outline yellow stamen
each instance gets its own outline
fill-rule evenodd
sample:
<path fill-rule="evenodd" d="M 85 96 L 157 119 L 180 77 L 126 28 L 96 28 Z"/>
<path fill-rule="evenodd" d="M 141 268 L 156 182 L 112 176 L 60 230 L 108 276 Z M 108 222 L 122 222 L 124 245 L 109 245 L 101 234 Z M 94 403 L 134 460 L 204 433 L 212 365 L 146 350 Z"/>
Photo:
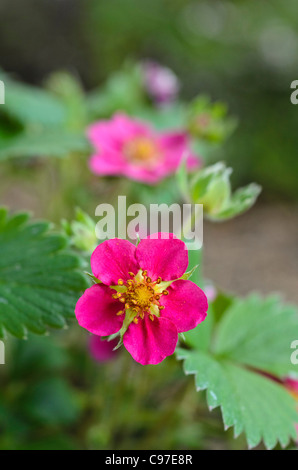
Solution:
<path fill-rule="evenodd" d="M 118 279 L 118 287 L 116 293 L 112 294 L 112 298 L 118 300 L 124 304 L 124 309 L 119 311 L 116 315 L 123 315 L 128 309 L 132 314 L 132 320 L 137 324 L 139 319 L 143 320 L 145 315 L 149 316 L 150 320 L 154 321 L 155 317 L 160 317 L 160 311 L 166 308 L 159 302 L 162 295 L 167 295 L 170 293 L 165 289 L 170 283 L 162 282 L 162 278 L 158 277 L 156 281 L 152 281 L 151 277 L 147 276 L 147 270 L 139 270 L 136 275 L 130 271 L 129 274 L 132 278 L 125 281 L 122 279 Z M 156 285 L 162 283 L 159 287 Z"/>

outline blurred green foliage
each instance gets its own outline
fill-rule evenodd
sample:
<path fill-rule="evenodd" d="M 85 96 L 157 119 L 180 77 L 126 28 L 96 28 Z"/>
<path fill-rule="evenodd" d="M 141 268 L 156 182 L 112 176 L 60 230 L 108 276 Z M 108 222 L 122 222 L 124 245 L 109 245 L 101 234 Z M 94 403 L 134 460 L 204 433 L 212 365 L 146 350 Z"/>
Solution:
<path fill-rule="evenodd" d="M 233 187 L 255 180 L 264 187 L 264 197 L 298 199 L 297 179 L 298 165 L 295 153 L 298 144 L 297 121 L 298 108 L 290 103 L 290 83 L 297 78 L 298 44 L 297 0 L 262 2 L 215 0 L 152 0 L 146 3 L 135 0 L 84 0 L 67 0 L 54 2 L 50 0 L 2 0 L 0 7 L 0 44 L 1 68 L 10 74 L 2 76 L 6 86 L 6 105 L 0 107 L 0 160 L 4 160 L 0 188 L 4 190 L 13 178 L 19 190 L 26 182 L 33 186 L 48 217 L 58 221 L 62 214 L 66 217 L 76 204 L 94 210 L 94 201 L 112 199 L 119 188 L 113 179 L 100 180 L 88 173 L 86 157 L 91 152 L 83 133 L 88 123 L 121 109 L 147 119 L 159 128 L 178 127 L 193 117 L 191 110 L 208 115 L 214 125 L 209 133 L 199 133 L 198 150 L 209 164 L 221 159 L 234 168 L 232 179 Z M 89 357 L 85 333 L 78 329 L 74 333 L 65 331 L 50 338 L 29 337 L 30 341 L 17 341 L 11 338 L 6 342 L 7 363 L 1 371 L 0 412 L 0 449 L 33 448 L 103 448 L 107 449 L 148 448 L 236 448 L 245 446 L 243 438 L 233 441 L 231 433 L 224 433 L 219 412 L 209 413 L 204 400 L 193 390 L 193 383 L 185 377 L 173 358 L 158 366 L 141 368 L 123 350 L 113 364 L 95 364 Z M 135 64 L 145 58 L 154 59 L 172 68 L 182 81 L 181 101 L 166 109 L 154 110 L 140 85 L 140 70 Z M 229 179 L 224 186 L 230 209 L 241 210 L 254 200 L 256 187 L 232 200 Z M 202 348 L 207 351 L 212 322 L 211 316 L 202 330 L 188 334 L 189 347 L 203 335 Z M 88 222 L 77 219 L 78 224 L 64 225 L 68 234 L 86 242 Z M 222 294 L 214 302 L 214 319 L 219 319 L 232 300 Z M 166 180 L 153 194 L 158 202 L 170 202 L 173 198 Z M 217 101 L 226 102 L 229 113 L 239 124 L 233 135 L 225 141 L 234 123 L 232 119 L 226 127 L 221 120 L 227 114 L 224 105 L 214 105 Z M 135 183 L 132 196 L 137 200 L 148 200 L 149 188 Z M 225 140 L 223 147 L 202 145 L 207 134 L 215 142 L 219 136 Z M 199 100 L 190 109 L 183 103 L 203 93 L 212 100 Z M 66 157 L 59 160 L 36 161 L 39 156 Z M 204 181 L 195 188 L 204 193 L 208 185 Z M 121 191 L 126 192 L 125 182 L 120 181 Z M 197 257 L 190 267 L 198 263 Z"/>
<path fill-rule="evenodd" d="M 234 168 L 233 181 L 243 185 L 253 179 L 263 186 L 266 197 L 298 198 L 297 184 L 298 164 L 295 151 L 298 145 L 298 110 L 290 102 L 290 83 L 297 78 L 298 46 L 298 24 L 295 0 L 252 3 L 248 1 L 157 1 L 141 4 L 134 0 L 125 0 L 125 9 L 129 22 L 122 13 L 123 1 L 116 0 L 107 7 L 104 2 L 90 0 L 85 29 L 94 60 L 98 59 L 98 79 L 115 68 L 128 56 L 142 57 L 147 56 L 156 58 L 174 69 L 182 80 L 184 96 L 192 96 L 198 92 L 208 93 L 214 99 L 226 100 L 232 112 L 239 120 L 240 124 L 236 132 L 224 148 L 222 158 Z"/>
<path fill-rule="evenodd" d="M 29 336 L 28 341 L 16 341 L 12 339 L 6 342 L 6 364 L 1 371 L 0 412 L 0 449 L 137 449 L 193 449 L 219 446 L 238 448 L 244 445 L 243 439 L 227 441 L 227 437 L 233 435 L 224 433 L 220 418 L 220 414 L 216 411 L 210 415 L 202 397 L 198 397 L 191 380 L 187 379 L 173 357 L 158 366 L 142 367 L 133 361 L 125 350 L 120 351 L 118 358 L 111 363 L 98 363 L 93 361 L 88 352 L 88 336 L 85 332 L 76 330 L 75 334 L 69 331 L 47 337 Z"/>
<path fill-rule="evenodd" d="M 98 0 L 52 2 L 48 0 L 20 0 L 2 0 L 0 13 L 0 55 L 3 69 L 17 73 L 26 80 L 40 83 L 49 73 L 62 68 L 78 73 L 88 88 L 96 88 L 111 74 L 120 69 L 128 58 L 136 59 L 153 58 L 172 68 L 182 80 L 182 95 L 188 98 L 200 93 L 207 93 L 213 99 L 226 101 L 232 114 L 238 118 L 240 125 L 225 147 L 221 158 L 234 168 L 233 181 L 239 185 L 254 180 L 264 187 L 263 197 L 286 198 L 298 199 L 297 185 L 298 161 L 295 154 L 298 143 L 297 123 L 298 109 L 290 103 L 290 83 L 297 78 L 298 44 L 298 23 L 296 0 L 261 2 L 222 0 L 153 0 L 141 3 L 136 0 L 114 0 L 110 2 Z"/>

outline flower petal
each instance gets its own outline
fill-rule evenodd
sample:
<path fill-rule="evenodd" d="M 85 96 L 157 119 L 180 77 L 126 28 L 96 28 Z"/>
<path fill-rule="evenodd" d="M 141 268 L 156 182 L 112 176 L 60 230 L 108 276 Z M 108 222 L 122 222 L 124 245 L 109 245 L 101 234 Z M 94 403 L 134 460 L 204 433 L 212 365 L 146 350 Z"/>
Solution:
<path fill-rule="evenodd" d="M 93 252 L 91 258 L 91 268 L 94 276 L 101 280 L 105 285 L 116 285 L 119 279 L 128 280 L 130 277 L 128 273 L 132 271 L 135 275 L 139 268 L 135 256 L 136 247 L 131 243 L 129 241 L 117 238 L 116 238 L 102 242 Z"/>
<path fill-rule="evenodd" d="M 80 326 L 86 329 L 95 335 L 106 336 L 113 334 L 119 331 L 122 325 L 124 316 L 118 316 L 115 314 L 123 308 L 123 306 L 119 301 L 112 298 L 113 291 L 108 287 L 104 285 L 96 284 L 86 290 L 82 297 L 81 296 L 76 305 L 75 312 L 76 317 Z"/>
<path fill-rule="evenodd" d="M 101 363 L 109 361 L 116 357 L 119 350 L 115 351 L 113 349 L 118 345 L 118 340 L 114 339 L 110 341 L 104 340 L 99 336 L 95 335 L 90 335 L 89 340 L 89 348 L 90 354 L 94 360 Z"/>
<path fill-rule="evenodd" d="M 194 154 L 191 150 L 189 139 L 186 133 L 182 132 L 170 132 L 162 134 L 159 140 L 160 145 L 164 152 L 166 158 L 164 163 L 167 167 L 169 173 L 170 173 L 177 169 L 181 162 L 182 158 L 186 158 L 187 169 L 194 169 L 200 167 L 202 163 L 200 158 Z"/>
<path fill-rule="evenodd" d="M 136 361 L 143 365 L 152 364 L 157 364 L 164 360 L 168 356 L 174 353 L 178 338 L 178 334 L 176 326 L 171 321 L 166 318 L 160 318 L 154 317 L 153 322 L 147 314 L 143 320 L 139 320 L 138 324 L 131 323 L 123 338 L 123 344 L 128 351 Z"/>
<path fill-rule="evenodd" d="M 132 139 L 139 136 L 149 136 L 153 134 L 153 131 L 149 125 L 144 121 L 132 118 L 125 114 L 118 111 L 113 117 L 111 122 L 113 123 L 115 136 L 119 136 L 124 141 Z"/>
<path fill-rule="evenodd" d="M 89 167 L 91 171 L 95 174 L 100 175 L 120 175 L 125 171 L 126 165 L 123 159 L 119 153 L 113 152 L 107 152 L 105 149 L 102 153 L 91 155 L 89 162 Z"/>
<path fill-rule="evenodd" d="M 180 278 L 186 271 L 188 264 L 188 252 L 185 243 L 175 237 L 175 235 L 167 233 L 158 233 L 141 240 L 136 250 L 136 257 L 140 267 L 148 272 L 148 276 L 155 280 L 159 277 L 164 281 L 174 280 Z"/>
<path fill-rule="evenodd" d="M 162 312 L 162 317 L 171 320 L 176 325 L 178 332 L 185 332 L 194 328 L 206 318 L 208 307 L 208 302 L 205 293 L 195 284 L 191 281 L 187 280 L 177 280 L 170 285 L 167 289 L 169 293 L 167 296 L 163 295 L 160 300 L 160 304 L 166 308 Z"/>

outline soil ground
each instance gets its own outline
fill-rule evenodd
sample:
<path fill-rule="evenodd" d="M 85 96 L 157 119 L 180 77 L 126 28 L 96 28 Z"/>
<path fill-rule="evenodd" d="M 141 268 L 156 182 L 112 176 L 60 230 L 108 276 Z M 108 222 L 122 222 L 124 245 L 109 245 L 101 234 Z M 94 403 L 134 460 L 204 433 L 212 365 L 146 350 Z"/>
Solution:
<path fill-rule="evenodd" d="M 212 280 L 220 287 L 231 292 L 244 295 L 252 291 L 257 291 L 264 294 L 275 292 L 281 293 L 286 301 L 298 303 L 298 207 L 285 205 L 265 205 L 257 204 L 252 210 L 233 220 L 216 224 L 208 222 L 204 222 L 204 264 L 205 276 Z"/>

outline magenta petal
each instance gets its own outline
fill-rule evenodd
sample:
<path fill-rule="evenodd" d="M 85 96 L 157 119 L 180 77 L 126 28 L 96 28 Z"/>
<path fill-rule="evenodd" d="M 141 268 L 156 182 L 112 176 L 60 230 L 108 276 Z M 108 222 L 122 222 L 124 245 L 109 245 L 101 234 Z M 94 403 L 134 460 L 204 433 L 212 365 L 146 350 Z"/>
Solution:
<path fill-rule="evenodd" d="M 168 356 L 174 353 L 178 339 L 178 334 L 176 326 L 171 321 L 166 318 L 160 318 L 154 317 L 153 321 L 146 315 L 143 320 L 139 320 L 138 324 L 131 323 L 123 338 L 123 344 L 128 351 L 136 361 L 143 365 L 153 364 L 157 364 L 164 360 Z"/>
<path fill-rule="evenodd" d="M 179 333 L 181 332 L 185 332 L 194 328 L 206 318 L 208 307 L 208 302 L 205 293 L 195 284 L 191 281 L 187 280 L 177 280 L 170 285 L 167 289 L 169 293 L 167 296 L 162 296 L 159 303 L 166 308 L 162 311 L 162 317 L 170 319 L 176 326 Z"/>
<path fill-rule="evenodd" d="M 108 152 L 105 150 L 98 154 L 92 155 L 89 161 L 89 166 L 91 170 L 94 174 L 102 175 L 106 175 L 121 174 L 126 167 L 125 163 L 121 157 L 120 153 L 112 152 Z"/>
<path fill-rule="evenodd" d="M 115 136 L 119 136 L 124 141 L 140 136 L 144 136 L 148 135 L 149 136 L 153 134 L 151 127 L 146 123 L 140 120 L 134 119 L 130 117 L 123 113 L 116 113 L 113 117 L 111 122 L 113 123 Z"/>
<path fill-rule="evenodd" d="M 110 341 L 104 340 L 99 336 L 95 335 L 91 335 L 89 338 L 89 350 L 91 355 L 93 359 L 99 362 L 106 362 L 111 360 L 116 357 L 119 350 L 115 351 L 113 349 L 118 345 L 118 339 L 114 339 Z"/>
<path fill-rule="evenodd" d="M 189 139 L 186 133 L 184 132 L 170 132 L 166 133 L 163 133 L 160 137 L 159 139 L 160 145 L 168 151 L 174 150 L 174 151 L 179 153 L 182 154 L 189 145 Z"/>
<path fill-rule="evenodd" d="M 197 168 L 201 166 L 201 162 L 199 158 L 193 154 L 190 145 L 189 138 L 186 133 L 182 132 L 172 132 L 170 133 L 165 133 L 160 137 L 159 142 L 166 156 L 165 163 L 167 167 L 169 172 L 177 169 L 183 158 L 185 158 L 187 165 L 187 169 L 191 170 Z"/>
<path fill-rule="evenodd" d="M 117 238 L 105 241 L 96 248 L 92 254 L 91 259 L 91 268 L 94 276 L 101 280 L 105 285 L 116 285 L 119 279 L 128 280 L 130 277 L 128 273 L 132 271 L 135 275 L 139 268 L 135 256 L 136 247 L 131 243 L 129 241 Z"/>
<path fill-rule="evenodd" d="M 75 314 L 80 326 L 86 329 L 95 335 L 106 336 L 113 334 L 119 331 L 123 322 L 123 316 L 117 316 L 116 313 L 120 311 L 123 306 L 119 301 L 112 298 L 113 291 L 107 286 L 96 284 L 86 290 L 82 297 L 78 301 L 75 308 Z"/>
<path fill-rule="evenodd" d="M 144 238 L 139 244 L 136 250 L 136 257 L 140 267 L 148 272 L 148 276 L 155 280 L 159 277 L 164 281 L 174 280 L 181 277 L 186 271 L 188 264 L 188 252 L 185 243 L 180 240 L 172 234 L 159 233 L 161 234 L 150 235 L 151 238 Z M 168 237 L 167 239 L 163 239 L 160 237 Z M 158 239 L 154 238 L 158 236 Z"/>
<path fill-rule="evenodd" d="M 298 381 L 297 379 L 287 378 L 284 383 L 285 383 L 286 387 L 291 391 L 296 394 L 298 394 Z"/>

